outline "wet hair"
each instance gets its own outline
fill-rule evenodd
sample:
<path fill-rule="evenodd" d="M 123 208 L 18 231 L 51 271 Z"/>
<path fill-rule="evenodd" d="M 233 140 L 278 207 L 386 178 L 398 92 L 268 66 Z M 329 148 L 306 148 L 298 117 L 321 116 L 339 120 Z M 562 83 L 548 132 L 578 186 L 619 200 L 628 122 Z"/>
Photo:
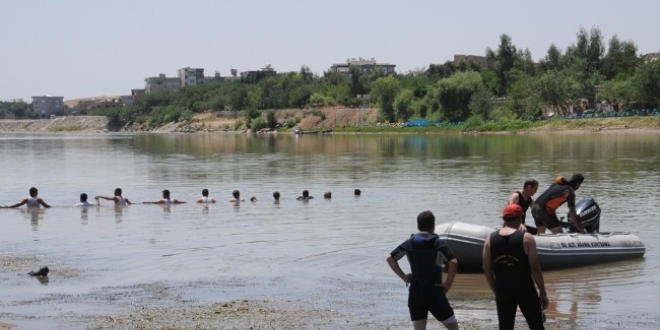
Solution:
<path fill-rule="evenodd" d="M 523 188 L 532 187 L 537 187 L 538 185 L 538 181 L 534 179 L 527 179 L 524 183 Z"/>
<path fill-rule="evenodd" d="M 279 200 L 280 196 L 280 193 L 277 191 L 276 190 L 273 194 L 273 196 L 275 200 Z"/>
<path fill-rule="evenodd" d="M 31 197 L 36 197 L 38 194 L 38 189 L 34 187 L 32 187 L 29 189 L 29 193 Z"/>
<path fill-rule="evenodd" d="M 163 198 L 170 198 L 170 191 L 166 189 L 167 190 L 163 190 L 162 192 Z"/>
<path fill-rule="evenodd" d="M 331 197 L 332 193 L 329 191 L 327 192 L 325 192 L 323 196 L 324 196 L 325 199 L 331 199 Z"/>
<path fill-rule="evenodd" d="M 116 188 L 114 192 L 114 195 L 117 196 L 121 196 L 122 194 L 122 189 L 120 188 Z"/>
<path fill-rule="evenodd" d="M 251 202 L 254 202 L 258 201 L 258 200 L 256 196 L 252 196 L 250 199 Z"/>
<path fill-rule="evenodd" d="M 307 190 L 303 190 L 302 193 L 302 195 L 304 198 L 309 197 L 309 191 Z"/>
<path fill-rule="evenodd" d="M 87 195 L 86 193 L 81 193 L 80 196 L 80 201 L 83 202 L 87 201 L 88 196 Z"/>
<path fill-rule="evenodd" d="M 573 174 L 569 181 L 571 185 L 575 188 L 577 185 L 581 184 L 584 180 L 584 176 L 580 173 L 575 173 L 577 174 Z"/>
<path fill-rule="evenodd" d="M 202 190 L 202 194 L 204 197 L 208 197 L 209 193 L 208 188 L 207 190 L 206 188 Z"/>
<path fill-rule="evenodd" d="M 360 196 L 361 194 L 361 190 L 359 189 L 355 189 L 354 191 L 354 195 L 356 196 Z"/>
<path fill-rule="evenodd" d="M 423 231 L 430 231 L 434 229 L 435 225 L 435 218 L 434 214 L 430 211 L 423 211 L 418 215 L 417 220 L 417 224 L 418 230 Z"/>
<path fill-rule="evenodd" d="M 240 193 L 239 190 L 234 190 L 232 193 L 233 197 L 236 199 L 238 199 L 240 197 Z"/>

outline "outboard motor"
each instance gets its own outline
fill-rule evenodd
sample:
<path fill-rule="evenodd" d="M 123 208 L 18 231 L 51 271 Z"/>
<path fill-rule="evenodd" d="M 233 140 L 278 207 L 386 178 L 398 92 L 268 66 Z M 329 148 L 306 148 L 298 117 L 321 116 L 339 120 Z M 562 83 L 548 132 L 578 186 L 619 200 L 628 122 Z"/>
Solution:
<path fill-rule="evenodd" d="M 593 198 L 585 198 L 578 201 L 575 206 L 580 225 L 583 227 L 590 233 L 599 231 L 600 218 L 601 210 L 599 206 Z M 573 224 L 570 220 L 570 215 L 567 215 L 568 223 L 568 232 L 577 232 L 577 230 Z"/>

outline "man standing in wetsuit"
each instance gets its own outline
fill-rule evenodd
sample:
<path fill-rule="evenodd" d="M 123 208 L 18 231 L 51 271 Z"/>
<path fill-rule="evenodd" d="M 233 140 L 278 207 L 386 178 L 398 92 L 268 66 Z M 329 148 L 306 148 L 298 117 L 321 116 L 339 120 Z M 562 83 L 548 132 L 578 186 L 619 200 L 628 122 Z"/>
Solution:
<path fill-rule="evenodd" d="M 435 217 L 431 211 L 425 211 L 418 214 L 417 221 L 419 233 L 413 235 L 391 252 L 387 259 L 387 263 L 397 276 L 403 280 L 409 288 L 408 306 L 411 319 L 415 330 L 425 330 L 429 312 L 449 330 L 459 330 L 458 324 L 452 308 L 446 296 L 451 287 L 457 272 L 458 262 L 444 240 L 439 239 L 438 235 L 434 234 L 435 224 Z M 406 255 L 410 264 L 412 274 L 405 274 L 397 262 Z M 442 265 L 443 255 L 448 261 L 448 272 L 446 281 L 442 283 Z"/>
<path fill-rule="evenodd" d="M 544 330 L 542 310 L 547 308 L 549 302 L 546 293 L 543 276 L 538 258 L 534 236 L 519 230 L 523 213 L 522 208 L 516 204 L 508 204 L 503 211 L 504 227 L 490 235 L 485 242 L 482 256 L 484 273 L 491 290 L 495 293 L 499 325 L 500 330 L 514 330 L 516 312 L 519 306 L 531 330 Z M 535 283 L 539 290 L 537 294 Z"/>
<path fill-rule="evenodd" d="M 538 188 L 538 182 L 534 179 L 529 179 L 524 182 L 523 189 L 515 192 L 510 196 L 509 200 L 509 204 L 516 204 L 520 205 L 523 211 L 522 222 L 520 229 L 521 231 L 528 232 L 534 235 L 537 233 L 537 229 L 533 227 L 527 226 L 525 222 L 526 217 L 526 213 L 529 207 L 533 201 L 532 196 L 537 192 Z"/>
<path fill-rule="evenodd" d="M 553 233 L 561 233 L 562 229 L 556 214 L 557 208 L 563 204 L 567 203 L 570 219 L 579 232 L 586 233 L 586 229 L 580 225 L 578 217 L 575 208 L 575 193 L 579 188 L 584 180 L 583 174 L 576 173 L 572 176 L 570 180 L 567 180 L 563 177 L 557 177 L 556 181 L 544 192 L 542 193 L 532 205 L 531 213 L 534 219 L 537 228 L 538 234 L 544 234 L 547 227 Z"/>

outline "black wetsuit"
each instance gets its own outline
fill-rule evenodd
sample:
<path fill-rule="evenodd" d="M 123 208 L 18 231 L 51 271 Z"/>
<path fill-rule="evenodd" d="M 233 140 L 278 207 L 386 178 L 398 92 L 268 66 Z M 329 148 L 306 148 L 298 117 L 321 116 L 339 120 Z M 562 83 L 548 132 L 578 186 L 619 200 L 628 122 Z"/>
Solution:
<path fill-rule="evenodd" d="M 391 252 L 391 256 L 397 260 L 401 259 L 404 255 L 408 257 L 411 266 L 412 278 L 409 289 L 408 307 L 412 321 L 427 320 L 429 310 L 436 319 L 443 321 L 453 316 L 454 312 L 441 286 L 442 282 L 442 256 L 448 260 L 454 259 L 455 257 L 445 242 L 436 235 L 422 232 L 413 235 Z"/>
<path fill-rule="evenodd" d="M 526 214 L 527 211 L 531 204 L 532 204 L 533 200 L 531 197 L 527 199 L 525 199 L 522 193 L 518 191 L 517 193 L 518 195 L 518 205 L 520 205 L 523 211 L 522 222 L 522 224 L 526 226 L 527 230 L 530 234 L 535 235 L 537 234 L 537 230 L 535 227 L 531 227 L 525 224 Z"/>
<path fill-rule="evenodd" d="M 499 325 L 500 330 L 514 329 L 516 310 L 520 308 L 531 330 L 543 329 L 542 312 L 538 294 L 532 277 L 528 257 L 524 251 L 523 243 L 524 233 L 517 231 L 508 236 L 503 236 L 497 231 L 490 235 L 490 247 L 492 268 L 495 278 L 495 291 Z"/>

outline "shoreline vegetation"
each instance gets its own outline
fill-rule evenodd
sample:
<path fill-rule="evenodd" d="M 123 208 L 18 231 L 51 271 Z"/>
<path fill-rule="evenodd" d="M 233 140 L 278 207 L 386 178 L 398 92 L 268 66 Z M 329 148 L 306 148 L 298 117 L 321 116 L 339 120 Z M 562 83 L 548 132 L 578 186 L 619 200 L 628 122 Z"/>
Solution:
<path fill-rule="evenodd" d="M 320 110 L 278 110 L 277 126 L 275 130 L 264 129 L 256 133 L 277 133 L 292 134 L 297 131 L 301 134 L 356 133 L 393 133 L 410 134 L 421 133 L 472 134 L 543 133 L 575 131 L 582 132 L 632 131 L 633 130 L 660 133 L 660 116 L 566 119 L 560 118 L 535 121 L 514 120 L 495 122 L 466 122 L 458 124 L 432 124 L 424 126 L 413 126 L 407 127 L 402 124 L 378 123 L 378 109 L 329 108 Z M 196 115 L 192 120 L 173 122 L 154 128 L 138 124 L 130 124 L 117 130 L 110 129 L 108 117 L 101 116 L 73 116 L 48 119 L 13 120 L 9 119 L 0 120 L 0 133 L 88 133 L 129 132 L 140 133 L 144 132 L 163 133 L 251 133 L 244 126 L 243 118 L 237 113 L 212 114 L 211 113 Z M 287 126 L 286 121 L 294 121 L 296 125 Z"/>

